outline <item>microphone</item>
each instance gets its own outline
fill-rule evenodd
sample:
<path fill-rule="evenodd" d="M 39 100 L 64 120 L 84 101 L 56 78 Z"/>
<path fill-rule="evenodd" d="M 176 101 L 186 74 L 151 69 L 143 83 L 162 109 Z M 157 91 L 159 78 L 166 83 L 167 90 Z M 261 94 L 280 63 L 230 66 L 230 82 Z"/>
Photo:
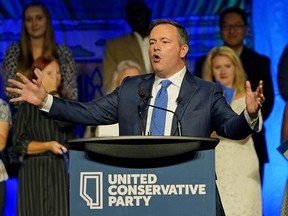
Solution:
<path fill-rule="evenodd" d="M 148 104 L 148 99 L 152 97 L 151 95 L 147 93 L 147 92 L 144 88 L 140 88 L 138 91 L 138 94 L 143 101 L 145 105 L 158 109 L 172 113 L 176 118 L 177 122 L 177 128 L 178 136 L 182 136 L 182 125 L 180 120 L 178 116 L 174 111 L 164 108 Z M 179 104 L 181 103 L 182 99 L 181 95 L 180 97 L 179 95 L 176 100 L 176 103 Z M 138 107 L 138 112 L 139 110 L 139 105 Z"/>
<path fill-rule="evenodd" d="M 138 91 L 138 94 L 143 101 L 144 102 L 146 103 L 147 102 L 149 98 L 151 98 L 153 97 L 149 95 L 145 89 L 141 87 Z"/>
<path fill-rule="evenodd" d="M 180 96 L 179 95 L 176 99 L 176 103 L 179 105 L 182 101 L 182 97 Z"/>

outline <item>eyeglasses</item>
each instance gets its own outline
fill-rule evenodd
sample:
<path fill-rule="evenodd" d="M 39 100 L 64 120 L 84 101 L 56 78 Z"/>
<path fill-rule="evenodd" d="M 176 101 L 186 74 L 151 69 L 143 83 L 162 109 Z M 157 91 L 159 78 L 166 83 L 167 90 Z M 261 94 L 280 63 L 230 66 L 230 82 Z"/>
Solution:
<path fill-rule="evenodd" d="M 229 29 L 233 30 L 238 31 L 242 30 L 245 26 L 245 24 L 241 24 L 233 25 L 224 24 L 221 26 L 221 30 L 226 31 L 231 30 Z"/>

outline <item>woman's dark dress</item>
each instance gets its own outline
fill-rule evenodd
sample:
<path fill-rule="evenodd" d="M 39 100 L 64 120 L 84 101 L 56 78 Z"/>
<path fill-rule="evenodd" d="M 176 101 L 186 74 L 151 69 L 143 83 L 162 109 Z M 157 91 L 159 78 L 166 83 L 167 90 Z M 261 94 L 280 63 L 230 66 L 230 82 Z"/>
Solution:
<path fill-rule="evenodd" d="M 65 140 L 73 137 L 73 126 L 70 124 L 54 120 L 47 119 L 42 115 L 40 110 L 36 107 L 27 103 L 23 103 L 20 107 L 16 115 L 13 140 L 14 146 L 14 150 L 23 157 L 23 162 L 19 172 L 18 183 L 18 201 L 17 212 L 18 216 L 69 216 L 68 173 L 62 155 L 56 155 L 51 152 L 47 152 L 39 154 L 27 155 L 27 151 L 28 143 L 32 141 L 57 141 L 65 146 Z"/>

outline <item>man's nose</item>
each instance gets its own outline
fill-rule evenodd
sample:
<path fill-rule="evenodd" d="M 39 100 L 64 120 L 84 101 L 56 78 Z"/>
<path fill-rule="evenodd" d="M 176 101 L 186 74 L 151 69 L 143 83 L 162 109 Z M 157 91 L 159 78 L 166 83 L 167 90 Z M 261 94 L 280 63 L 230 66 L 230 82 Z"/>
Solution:
<path fill-rule="evenodd" d="M 155 42 L 154 46 L 154 50 L 160 50 L 160 47 L 159 43 Z"/>

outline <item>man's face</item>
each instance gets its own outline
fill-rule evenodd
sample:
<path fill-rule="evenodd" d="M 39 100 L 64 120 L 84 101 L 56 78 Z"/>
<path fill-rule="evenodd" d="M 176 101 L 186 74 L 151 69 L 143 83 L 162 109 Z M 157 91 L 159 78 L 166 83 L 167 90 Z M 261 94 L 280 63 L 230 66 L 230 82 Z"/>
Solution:
<path fill-rule="evenodd" d="M 168 78 L 183 68 L 185 64 L 185 57 L 188 51 L 188 45 L 180 45 L 179 41 L 177 28 L 172 25 L 168 24 L 161 24 L 154 27 L 150 33 L 150 37 L 149 54 L 151 63 L 154 70 L 157 75 L 163 78 Z"/>
<path fill-rule="evenodd" d="M 245 38 L 247 31 L 247 27 L 241 17 L 241 16 L 235 13 L 229 13 L 224 16 L 223 21 L 221 27 L 221 34 L 224 44 L 232 48 L 236 48 L 240 46 L 242 46 L 244 38 Z"/>

